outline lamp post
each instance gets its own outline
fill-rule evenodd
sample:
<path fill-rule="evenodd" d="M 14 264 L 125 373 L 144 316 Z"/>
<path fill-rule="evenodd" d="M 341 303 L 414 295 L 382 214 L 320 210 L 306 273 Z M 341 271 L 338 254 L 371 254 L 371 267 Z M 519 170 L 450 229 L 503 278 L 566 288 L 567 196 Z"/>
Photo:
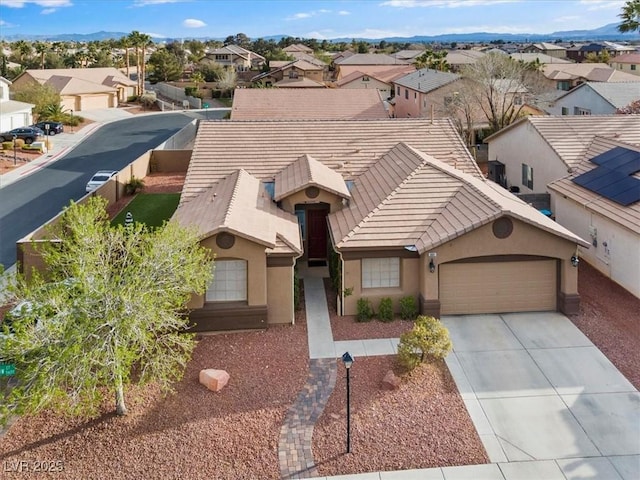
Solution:
<path fill-rule="evenodd" d="M 14 163 L 14 167 L 17 163 L 16 146 L 17 135 L 15 134 L 13 134 L 13 151 Z"/>
<path fill-rule="evenodd" d="M 347 374 L 346 378 L 347 398 L 347 453 L 351 453 L 350 432 L 350 369 L 352 365 L 354 360 L 349 352 L 345 352 L 342 356 L 342 360 L 346 369 Z"/>

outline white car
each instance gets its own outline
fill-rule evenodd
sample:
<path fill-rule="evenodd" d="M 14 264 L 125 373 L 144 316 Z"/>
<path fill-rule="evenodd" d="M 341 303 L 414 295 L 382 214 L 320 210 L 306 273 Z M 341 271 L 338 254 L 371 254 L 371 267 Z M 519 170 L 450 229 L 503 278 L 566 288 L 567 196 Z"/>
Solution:
<path fill-rule="evenodd" d="M 96 189 L 105 183 L 119 172 L 113 171 L 102 170 L 95 173 L 89 181 L 86 186 L 86 192 L 88 193 Z"/>

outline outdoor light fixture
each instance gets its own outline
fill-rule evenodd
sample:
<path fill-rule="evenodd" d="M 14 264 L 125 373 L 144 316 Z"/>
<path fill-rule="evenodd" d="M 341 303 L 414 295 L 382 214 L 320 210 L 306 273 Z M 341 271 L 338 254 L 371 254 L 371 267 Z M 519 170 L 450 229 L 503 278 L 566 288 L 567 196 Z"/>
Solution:
<path fill-rule="evenodd" d="M 352 365 L 354 360 L 352 356 L 346 351 L 342 356 L 342 360 L 346 369 L 347 374 L 346 378 L 347 394 L 347 453 L 351 453 L 350 442 L 350 369 Z"/>
<path fill-rule="evenodd" d="M 577 255 L 573 255 L 570 260 L 573 267 L 577 267 L 579 263 L 579 259 Z"/>
<path fill-rule="evenodd" d="M 433 259 L 430 259 L 429 265 L 429 269 L 430 273 L 434 273 L 436 269 L 435 264 Z"/>

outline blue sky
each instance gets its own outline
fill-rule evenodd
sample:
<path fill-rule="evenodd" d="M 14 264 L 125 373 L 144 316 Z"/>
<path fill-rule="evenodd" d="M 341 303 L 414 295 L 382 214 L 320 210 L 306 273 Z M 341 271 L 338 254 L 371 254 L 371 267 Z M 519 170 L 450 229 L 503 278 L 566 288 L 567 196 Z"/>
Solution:
<path fill-rule="evenodd" d="M 1 35 L 28 34 L 92 33 L 98 31 L 129 32 L 136 30 L 154 36 L 181 38 L 211 37 L 220 38 L 241 32 L 253 39 L 273 35 L 285 34 L 307 38 L 328 39 L 344 37 L 380 38 L 393 36 L 434 35 L 445 33 L 468 33 L 480 31 L 507 33 L 550 33 L 554 31 L 597 28 L 609 23 L 617 23 L 623 0 L 352 0 L 46 0 L 0 0 L 0 31 Z"/>

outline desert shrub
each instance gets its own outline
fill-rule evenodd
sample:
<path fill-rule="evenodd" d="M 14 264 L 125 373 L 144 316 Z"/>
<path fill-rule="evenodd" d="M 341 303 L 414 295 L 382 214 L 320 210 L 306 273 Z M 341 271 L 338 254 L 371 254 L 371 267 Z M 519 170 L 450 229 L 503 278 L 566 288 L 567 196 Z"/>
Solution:
<path fill-rule="evenodd" d="M 384 322 L 391 322 L 393 319 L 393 306 L 392 299 L 388 297 L 383 297 L 380 301 L 378 308 L 378 312 L 377 315 L 378 319 Z"/>
<path fill-rule="evenodd" d="M 18 139 L 20 138 L 14 140 L 16 149 L 20 149 L 25 146 L 25 141 L 22 139 Z"/>
<path fill-rule="evenodd" d="M 398 360 L 401 365 L 408 370 L 413 370 L 427 358 L 438 359 L 444 358 L 452 349 L 452 345 L 448 331 L 441 322 L 433 317 L 429 317 L 421 315 L 416 320 L 412 330 L 401 335 L 398 350 Z"/>
<path fill-rule="evenodd" d="M 133 176 L 125 186 L 125 191 L 129 194 L 133 194 L 144 187 L 144 180 L 140 178 Z"/>
<path fill-rule="evenodd" d="M 418 314 L 417 302 L 414 296 L 407 296 L 400 299 L 400 315 L 401 319 L 406 320 L 415 320 Z"/>
<path fill-rule="evenodd" d="M 11 141 L 4 141 L 6 142 L 2 142 L 2 149 L 5 150 L 12 150 L 13 148 L 13 142 Z"/>
<path fill-rule="evenodd" d="M 359 322 L 368 322 L 374 317 L 374 313 L 373 308 L 369 299 L 365 298 L 360 298 L 357 302 L 357 309 L 356 320 Z"/>

